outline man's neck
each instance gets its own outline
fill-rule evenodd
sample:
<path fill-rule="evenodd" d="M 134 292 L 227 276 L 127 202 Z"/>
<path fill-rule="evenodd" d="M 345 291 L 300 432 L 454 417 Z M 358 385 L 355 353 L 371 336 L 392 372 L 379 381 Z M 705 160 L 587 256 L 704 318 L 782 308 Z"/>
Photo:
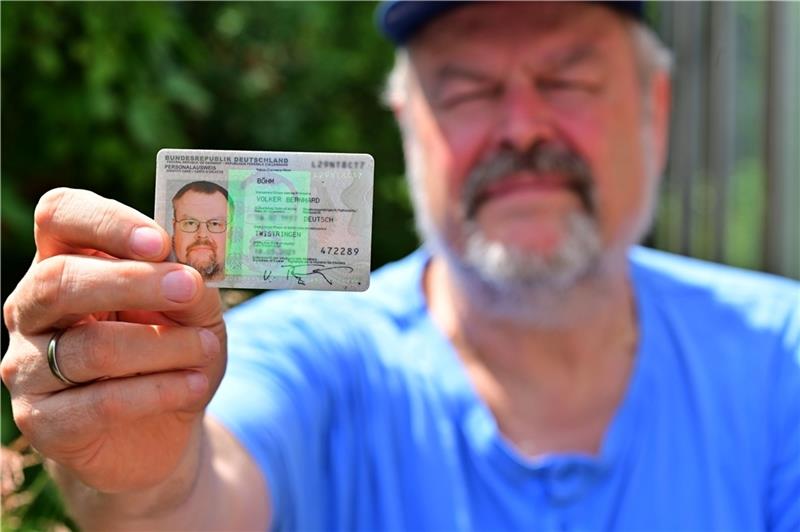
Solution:
<path fill-rule="evenodd" d="M 446 261 L 434 257 L 426 271 L 424 285 L 433 319 L 453 343 L 478 392 L 493 411 L 503 432 L 526 454 L 564 450 L 595 452 L 604 429 L 624 394 L 630 373 L 637 337 L 636 318 L 632 293 L 626 272 L 593 280 L 576 287 L 564 295 L 550 311 L 561 314 L 557 323 L 540 324 L 494 316 L 467 294 L 449 271 Z"/>

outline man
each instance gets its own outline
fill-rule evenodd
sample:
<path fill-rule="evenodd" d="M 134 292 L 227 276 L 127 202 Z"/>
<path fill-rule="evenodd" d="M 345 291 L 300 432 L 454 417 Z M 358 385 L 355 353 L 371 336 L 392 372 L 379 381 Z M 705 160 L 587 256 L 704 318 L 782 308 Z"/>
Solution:
<path fill-rule="evenodd" d="M 206 181 L 196 181 L 183 186 L 172 199 L 173 213 L 173 249 L 178 262 L 189 265 L 198 270 L 204 280 L 221 280 L 224 276 L 224 266 L 226 247 L 226 234 L 228 219 L 228 193 L 222 186 Z"/>
<path fill-rule="evenodd" d="M 77 519 L 93 528 L 327 529 L 494 530 L 517 529 L 796 529 L 800 524 L 800 317 L 798 284 L 631 247 L 647 228 L 666 151 L 669 78 L 657 44 L 626 4 L 570 3 L 389 4 L 382 13 L 382 27 L 401 47 L 389 94 L 403 134 L 418 219 L 427 247 L 376 274 L 365 295 L 275 293 L 238 307 L 226 317 L 231 358 L 207 416 L 203 414 L 224 370 L 226 337 L 216 292 L 203 288 L 196 271 L 160 261 L 168 254 L 166 235 L 140 214 L 82 191 L 57 190 L 44 196 L 36 212 L 37 260 L 4 309 L 12 341 L 1 372 L 14 398 L 15 418 L 34 446 L 51 459 L 52 468 Z M 102 251 L 101 257 L 79 255 L 86 248 Z M 112 216 L 116 224 L 92 224 Z M 91 206 L 87 220 L 78 205 Z"/>

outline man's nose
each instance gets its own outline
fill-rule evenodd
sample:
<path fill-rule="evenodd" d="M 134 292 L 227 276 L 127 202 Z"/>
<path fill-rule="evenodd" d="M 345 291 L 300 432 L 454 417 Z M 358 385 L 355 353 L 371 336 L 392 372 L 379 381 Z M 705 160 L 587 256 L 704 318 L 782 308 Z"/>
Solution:
<path fill-rule="evenodd" d="M 555 137 L 552 119 L 552 112 L 546 100 L 530 80 L 521 80 L 509 85 L 504 95 L 502 110 L 498 126 L 498 143 L 501 148 L 512 149 L 519 152 L 525 152 L 537 143 L 550 141 Z"/>
<path fill-rule="evenodd" d="M 208 236 L 207 223 L 203 222 L 202 221 L 199 225 L 198 229 L 197 234 L 198 237 L 202 236 L 206 237 Z"/>

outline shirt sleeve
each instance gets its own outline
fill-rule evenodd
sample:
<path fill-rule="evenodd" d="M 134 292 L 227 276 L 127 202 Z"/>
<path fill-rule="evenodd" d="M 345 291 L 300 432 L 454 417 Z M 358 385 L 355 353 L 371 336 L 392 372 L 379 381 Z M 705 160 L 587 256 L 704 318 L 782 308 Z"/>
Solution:
<path fill-rule="evenodd" d="M 771 411 L 771 430 L 772 452 L 769 479 L 767 507 L 768 513 L 768 529 L 776 531 L 800 531 L 800 289 L 798 289 L 796 303 L 783 334 L 778 348 L 780 356 L 777 367 L 774 389 L 772 393 L 773 405 Z"/>
<path fill-rule="evenodd" d="M 325 337 L 304 312 L 299 312 L 297 302 L 281 296 L 270 295 L 256 299 L 226 314 L 228 333 L 228 363 L 225 376 L 209 407 L 209 412 L 231 431 L 254 458 L 266 479 L 269 489 L 274 529 L 321 529 L 321 523 L 314 522 L 322 515 L 325 502 L 323 475 L 326 452 L 324 448 L 326 427 L 335 394 L 333 375 L 339 375 L 344 369 L 338 366 L 339 357 L 333 340 Z M 296 510 L 301 504 L 303 512 Z"/>

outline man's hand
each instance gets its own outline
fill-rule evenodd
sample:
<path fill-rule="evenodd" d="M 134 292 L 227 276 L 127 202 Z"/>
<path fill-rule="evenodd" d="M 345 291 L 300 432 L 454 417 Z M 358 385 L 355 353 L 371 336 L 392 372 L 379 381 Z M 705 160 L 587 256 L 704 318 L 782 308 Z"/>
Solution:
<path fill-rule="evenodd" d="M 188 266 L 161 262 L 170 252 L 169 236 L 149 218 L 130 208 L 87 191 L 59 189 L 44 194 L 35 211 L 35 234 L 37 250 L 32 266 L 4 305 L 4 319 L 10 333 L 10 346 L 0 366 L 0 373 L 11 394 L 15 421 L 34 447 L 85 484 L 105 492 L 141 490 L 158 485 L 174 473 L 190 448 L 199 448 L 203 411 L 224 373 L 226 337 L 218 291 L 204 287 L 200 274 Z M 69 388 L 52 375 L 47 362 L 47 345 L 54 333 L 66 328 L 57 345 L 57 364 L 68 379 L 85 384 Z"/>

